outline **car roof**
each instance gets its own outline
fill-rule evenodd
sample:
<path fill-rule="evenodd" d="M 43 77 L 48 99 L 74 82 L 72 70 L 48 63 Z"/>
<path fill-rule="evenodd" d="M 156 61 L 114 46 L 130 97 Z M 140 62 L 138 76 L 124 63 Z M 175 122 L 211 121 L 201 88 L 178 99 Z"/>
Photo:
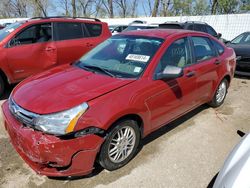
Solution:
<path fill-rule="evenodd" d="M 97 22 L 102 23 L 99 19 L 86 17 L 68 17 L 60 16 L 57 16 L 53 17 L 36 17 L 30 18 L 24 21 L 21 21 L 21 23 L 22 23 L 39 22 L 37 23 L 42 22 L 58 22 L 56 21 L 60 22 L 65 21 L 70 22 L 74 21 L 81 22 Z"/>
<path fill-rule="evenodd" d="M 123 32 L 119 35 L 132 35 L 141 36 L 154 37 L 166 39 L 168 36 L 176 34 L 202 34 L 208 36 L 209 36 L 208 34 L 201 32 L 188 30 L 180 29 L 166 29 L 160 28 L 162 29 L 149 29 L 141 30 L 131 31 Z"/>

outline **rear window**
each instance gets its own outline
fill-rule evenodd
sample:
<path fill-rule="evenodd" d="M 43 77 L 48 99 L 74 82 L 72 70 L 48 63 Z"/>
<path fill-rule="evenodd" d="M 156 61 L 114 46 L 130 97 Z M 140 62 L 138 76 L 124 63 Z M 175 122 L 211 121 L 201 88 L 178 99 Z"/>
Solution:
<path fill-rule="evenodd" d="M 159 28 L 172 29 L 184 29 L 178 24 L 159 24 Z"/>
<path fill-rule="evenodd" d="M 217 42 L 213 40 L 211 40 L 213 44 L 217 50 L 220 55 L 224 53 L 224 47 L 220 44 Z"/>
<path fill-rule="evenodd" d="M 90 35 L 90 37 L 96 37 L 101 35 L 102 31 L 102 26 L 103 25 L 99 24 L 85 23 L 85 25 Z"/>
<path fill-rule="evenodd" d="M 201 24 L 194 24 L 194 30 L 197 31 L 203 32 L 207 33 L 205 26 Z"/>
<path fill-rule="evenodd" d="M 209 26 L 206 26 L 207 30 L 208 33 L 213 36 L 217 36 L 217 34 L 213 28 Z"/>
<path fill-rule="evenodd" d="M 204 37 L 192 37 L 192 39 L 194 47 L 195 57 L 196 61 L 203 61 L 211 58 L 216 56 L 216 53 L 210 44 L 210 42 L 208 38 Z"/>
<path fill-rule="evenodd" d="M 60 23 L 56 23 L 55 29 L 56 31 L 56 40 L 65 40 L 76 39 L 83 38 L 83 36 L 84 36 L 82 27 L 81 23 L 72 23 L 68 22 L 62 23 L 64 22 L 58 22 Z"/>

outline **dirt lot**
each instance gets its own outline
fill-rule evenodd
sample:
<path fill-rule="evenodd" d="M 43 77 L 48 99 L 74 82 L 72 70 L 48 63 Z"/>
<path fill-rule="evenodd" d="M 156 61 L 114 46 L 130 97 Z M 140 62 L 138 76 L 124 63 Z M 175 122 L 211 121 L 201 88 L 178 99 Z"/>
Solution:
<path fill-rule="evenodd" d="M 214 176 L 218 171 L 230 150 L 240 139 L 236 133 L 238 129 L 248 132 L 250 131 L 250 80 L 242 78 L 236 78 L 233 81 L 224 105 L 217 109 L 212 109 L 204 105 L 147 137 L 144 141 L 144 146 L 134 159 L 127 165 L 121 169 L 113 172 L 109 172 L 105 170 L 96 170 L 92 177 L 85 177 L 74 180 L 69 180 L 63 179 L 57 180 L 37 175 L 28 167 L 18 155 L 11 145 L 2 123 L 0 125 L 0 187 L 55 187 L 86 187 L 84 188 L 94 187 L 171 187 L 175 188 L 184 187 L 202 188 L 207 186 Z"/>

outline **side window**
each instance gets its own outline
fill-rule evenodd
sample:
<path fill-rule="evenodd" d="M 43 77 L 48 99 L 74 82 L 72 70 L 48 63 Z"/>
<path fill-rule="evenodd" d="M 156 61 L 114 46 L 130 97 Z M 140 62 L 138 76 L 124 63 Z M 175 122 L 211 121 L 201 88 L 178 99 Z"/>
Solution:
<path fill-rule="evenodd" d="M 81 23 L 74 22 L 76 23 L 68 22 L 59 22 L 55 24 L 56 36 L 56 40 L 65 40 L 76 39 L 83 38 L 84 36 L 84 35 Z"/>
<path fill-rule="evenodd" d="M 51 40 L 52 39 L 51 28 L 51 23 L 46 23 L 44 24 L 40 24 L 29 27 L 20 33 L 13 39 L 11 40 L 10 45 L 11 46 L 15 46 L 20 45 L 37 43 L 42 42 L 46 42 Z"/>
<path fill-rule="evenodd" d="M 189 24 L 187 27 L 187 30 L 194 30 L 194 25 L 193 24 Z"/>
<path fill-rule="evenodd" d="M 201 61 L 209 59 L 216 56 L 216 54 L 210 43 L 209 39 L 205 37 L 192 37 L 193 44 L 194 46 L 194 50 L 195 60 L 197 61 Z"/>
<path fill-rule="evenodd" d="M 90 35 L 90 37 L 96 37 L 101 35 L 102 31 L 102 25 L 100 24 L 86 23 L 85 24 L 85 25 Z"/>
<path fill-rule="evenodd" d="M 206 26 L 207 32 L 211 35 L 216 37 L 217 35 L 217 34 L 213 28 L 209 26 Z"/>
<path fill-rule="evenodd" d="M 201 24 L 194 24 L 194 30 L 196 31 L 207 32 L 205 26 Z"/>
<path fill-rule="evenodd" d="M 122 30 L 122 26 L 118 26 L 120 27 L 116 27 L 114 30 L 114 31 L 119 32 L 123 31 Z"/>
<path fill-rule="evenodd" d="M 162 72 L 165 68 L 166 66 L 171 65 L 171 66 L 184 67 L 191 64 L 190 48 L 189 45 L 188 40 L 187 38 L 183 38 L 177 40 L 171 44 L 161 58 L 161 59 L 156 69 L 156 73 Z"/>
<path fill-rule="evenodd" d="M 224 47 L 220 44 L 217 42 L 213 40 L 211 40 L 213 44 L 217 50 L 220 55 L 224 53 Z"/>
<path fill-rule="evenodd" d="M 35 43 L 36 39 L 36 26 L 32 26 L 26 29 L 16 36 L 13 42 L 13 46 L 15 42 L 17 46 L 17 43 L 19 43 L 19 45 L 30 44 Z"/>

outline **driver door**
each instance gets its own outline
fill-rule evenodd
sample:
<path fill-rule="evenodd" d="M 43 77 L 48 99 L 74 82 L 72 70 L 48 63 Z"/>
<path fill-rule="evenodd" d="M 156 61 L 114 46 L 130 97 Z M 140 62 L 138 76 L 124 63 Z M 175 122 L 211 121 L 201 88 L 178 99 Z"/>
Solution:
<path fill-rule="evenodd" d="M 166 50 L 161 59 L 156 69 L 155 74 L 159 73 L 163 71 L 167 65 L 175 66 L 183 68 L 184 75 L 178 78 L 174 79 L 169 79 L 153 80 L 151 89 L 152 95 L 147 101 L 147 105 L 151 113 L 151 117 L 152 129 L 156 129 L 161 126 L 180 116 L 191 109 L 196 105 L 195 103 L 197 94 L 196 92 L 196 78 L 192 63 L 191 52 L 190 44 L 188 38 L 181 38 L 172 43 Z"/>
<path fill-rule="evenodd" d="M 56 49 L 53 39 L 52 41 L 51 27 L 51 23 L 46 23 L 42 24 L 38 24 L 30 26 L 26 28 L 20 32 L 10 41 L 8 46 L 6 49 L 8 65 L 12 73 L 13 77 L 17 82 L 33 74 L 35 74 L 51 67 L 55 65 L 57 61 L 57 56 Z"/>

